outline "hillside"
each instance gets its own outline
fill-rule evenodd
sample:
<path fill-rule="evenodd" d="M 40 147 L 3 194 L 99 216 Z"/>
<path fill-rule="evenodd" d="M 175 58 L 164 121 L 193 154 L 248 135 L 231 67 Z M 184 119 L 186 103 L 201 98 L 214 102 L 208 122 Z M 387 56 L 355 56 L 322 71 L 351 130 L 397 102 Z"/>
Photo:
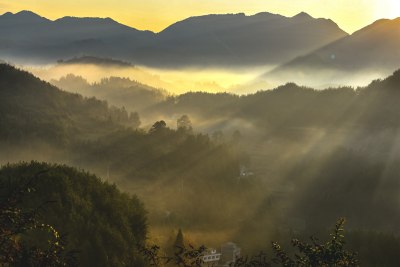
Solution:
<path fill-rule="evenodd" d="M 163 225 L 167 220 L 171 227 L 184 226 L 191 227 L 191 222 L 197 221 L 196 227 L 209 227 L 209 218 L 221 222 L 221 227 L 232 222 L 224 222 L 224 217 L 218 211 L 221 206 L 231 213 L 224 216 L 233 216 L 235 210 L 242 210 L 242 207 L 228 207 L 227 203 L 221 202 L 219 206 L 214 208 L 206 208 L 214 201 L 207 198 L 211 196 L 217 199 L 233 199 L 239 187 L 235 186 L 226 192 L 221 192 L 222 188 L 234 182 L 239 172 L 239 167 L 242 157 L 234 147 L 227 143 L 215 142 L 209 136 L 193 132 L 189 120 L 186 128 L 171 129 L 161 121 L 156 122 L 149 130 L 133 128 L 125 109 L 108 108 L 107 103 L 93 98 L 85 99 L 81 95 L 64 92 L 26 72 L 21 71 L 7 65 L 0 65 L 0 72 L 2 76 L 0 87 L 1 91 L 1 127 L 2 131 L 0 147 L 5 153 L 1 155 L 0 162 L 18 162 L 22 160 L 40 160 L 49 162 L 64 163 L 86 169 L 116 183 L 125 191 L 137 193 L 145 203 L 151 207 L 149 217 L 154 225 Z M 209 190 L 208 196 L 201 195 L 190 203 L 184 200 L 199 190 Z M 110 81 L 117 83 L 134 85 L 135 82 L 118 78 Z M 198 204 L 198 209 L 194 212 L 190 207 Z M 108 117 L 115 114 L 123 114 L 119 117 Z M 211 182 L 214 189 L 208 189 Z M 185 190 L 181 189 L 184 180 Z"/>
<path fill-rule="evenodd" d="M 212 130 L 211 124 L 225 122 L 229 129 L 229 122 L 235 123 L 235 120 L 242 120 L 242 126 L 246 129 L 248 122 L 253 123 L 252 127 L 262 127 L 264 131 L 295 128 L 332 127 L 356 127 L 376 129 L 383 129 L 387 127 L 396 127 L 400 126 L 397 120 L 399 98 L 398 97 L 400 85 L 400 72 L 398 70 L 383 80 L 375 80 L 365 87 L 353 88 L 349 87 L 329 88 L 322 90 L 317 90 L 310 87 L 299 86 L 293 83 L 287 83 L 272 90 L 260 91 L 254 94 L 239 96 L 232 94 L 217 94 L 193 92 L 171 97 L 150 109 L 154 114 L 161 113 L 172 118 L 178 114 L 186 114 L 196 119 L 200 122 L 208 123 Z"/>
<path fill-rule="evenodd" d="M 122 127 L 122 125 L 137 127 L 138 123 L 136 115 L 132 117 L 123 109 L 109 107 L 107 102 L 98 100 L 94 98 L 85 98 L 77 94 L 68 93 L 40 80 L 27 72 L 21 71 L 11 66 L 2 63 L 0 66 L 0 126 L 0 135 L 3 141 L 28 143 L 38 141 L 49 143 L 55 143 L 62 146 L 77 140 L 84 140 L 96 136 L 100 136 L 111 132 Z"/>
<path fill-rule="evenodd" d="M 99 82 L 90 84 L 87 80 L 80 76 L 76 76 L 72 74 L 69 74 L 57 80 L 51 80 L 50 82 L 60 88 L 67 91 L 81 94 L 87 97 L 95 97 L 102 100 L 107 100 L 110 104 L 121 107 L 122 106 L 129 110 L 139 112 L 144 111 L 148 108 L 166 99 L 169 94 L 164 90 L 155 88 L 132 80 L 128 78 L 112 77 L 101 79 Z M 146 115 L 145 111 L 142 115 Z"/>
<path fill-rule="evenodd" d="M 98 101 L 91 102 L 81 96 L 63 92 L 27 73 L 2 64 L 1 99 L 2 131 L 13 133 L 1 138 L 1 162 L 39 159 L 54 162 L 60 162 L 86 169 L 117 184 L 124 191 L 135 193 L 146 204 L 152 237 L 166 247 L 174 236 L 172 229 L 184 228 L 194 242 L 216 247 L 227 240 L 235 240 L 245 250 L 254 253 L 266 247 L 270 240 L 282 240 L 292 233 L 307 236 L 323 232 L 337 217 L 348 217 L 348 229 L 353 234 L 349 246 L 360 253 L 365 266 L 388 265 L 397 262 L 396 246 L 400 232 L 397 197 L 400 186 L 398 179 L 400 156 L 399 128 L 400 72 L 396 72 L 385 79 L 374 81 L 368 86 L 356 89 L 347 87 L 316 90 L 291 83 L 269 90 L 243 96 L 227 94 L 190 93 L 169 97 L 145 111 L 163 119 L 155 122 L 150 129 L 129 129 L 115 119 L 104 121 L 104 117 L 97 116 Z M 54 128 L 62 130 L 66 140 L 74 140 L 63 144 L 61 153 L 54 157 L 50 151 L 60 149 L 60 144 L 45 135 Z M 106 87 L 113 85 L 133 85 L 133 81 L 118 78 L 105 81 Z M 47 146 L 32 148 L 33 135 L 39 133 L 35 138 L 41 140 Z M 199 129 L 207 129 L 210 135 L 198 133 Z M 73 77 L 78 83 L 86 83 L 82 78 Z M 102 105 L 105 114 L 111 110 Z M 75 132 L 86 133 L 83 138 Z M 12 153 L 20 155 L 13 158 Z"/>
<path fill-rule="evenodd" d="M 61 235 L 66 236 L 67 250 L 76 251 L 80 266 L 141 266 L 140 258 L 137 253 L 136 244 L 145 242 L 147 234 L 147 227 L 146 212 L 142 204 L 137 197 L 122 193 L 116 186 L 102 181 L 94 175 L 63 165 L 53 165 L 44 163 L 30 162 L 3 166 L 0 170 L 0 183 L 7 186 L 1 186 L 1 197 L 6 196 L 26 184 L 31 186 L 32 190 L 21 199 L 20 207 L 27 211 L 40 207 L 40 218 L 42 222 L 53 226 Z M 46 237 L 45 233 L 40 233 L 44 236 L 36 236 L 34 241 L 28 237 L 26 242 L 39 245 L 41 240 Z"/>

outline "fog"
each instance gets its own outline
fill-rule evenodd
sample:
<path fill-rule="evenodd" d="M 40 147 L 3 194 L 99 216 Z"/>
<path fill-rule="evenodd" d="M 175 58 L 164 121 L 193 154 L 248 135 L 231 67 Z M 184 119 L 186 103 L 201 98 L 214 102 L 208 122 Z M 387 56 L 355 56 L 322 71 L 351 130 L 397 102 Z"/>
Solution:
<path fill-rule="evenodd" d="M 258 80 L 254 82 L 254 78 L 260 75 L 267 70 L 272 69 L 273 66 L 226 68 L 214 68 L 210 67 L 200 68 L 174 69 L 159 69 L 142 66 L 128 66 L 124 67 L 120 66 L 83 64 L 57 64 L 55 65 L 22 65 L 21 67 L 31 72 L 42 79 L 48 81 L 55 79 L 59 79 L 68 74 L 72 74 L 83 77 L 90 83 L 99 82 L 102 78 L 115 77 L 123 77 L 131 79 L 156 88 L 161 88 L 166 90 L 172 94 L 178 94 L 192 91 L 217 92 L 228 92 L 244 94 L 253 92 L 263 89 L 270 89 L 273 85 L 265 81 Z"/>
<path fill-rule="evenodd" d="M 306 66 L 293 69 L 287 69 L 275 66 L 239 67 L 223 68 L 207 67 L 199 68 L 169 69 L 151 68 L 144 66 L 121 66 L 86 64 L 57 64 L 53 65 L 19 65 L 24 69 L 47 81 L 57 80 L 69 74 L 82 77 L 90 83 L 99 83 L 103 78 L 116 77 L 127 78 L 158 89 L 163 89 L 173 95 L 199 91 L 213 93 L 226 92 L 241 95 L 250 94 L 262 90 L 268 90 L 289 82 L 322 90 L 322 89 L 345 86 L 356 87 L 367 86 L 372 80 L 381 79 L 391 74 L 395 70 L 391 68 L 367 68 L 349 72 L 326 68 L 311 69 Z M 74 88 L 78 93 L 82 94 L 80 88 Z"/>
<path fill-rule="evenodd" d="M 21 162 L 40 161 L 56 164 L 64 164 L 95 175 L 108 184 L 91 183 L 89 192 L 83 179 L 78 191 L 66 184 L 59 187 L 96 199 L 91 202 L 76 194 L 64 194 L 77 199 L 71 210 L 100 211 L 106 219 L 87 222 L 71 211 L 71 225 L 92 224 L 108 231 L 84 242 L 108 262 L 107 248 L 96 239 L 105 239 L 118 253 L 126 240 L 133 246 L 139 234 L 148 245 L 160 245 L 162 255 L 170 255 L 179 229 L 183 231 L 186 244 L 216 248 L 228 241 L 236 242 L 244 255 L 253 255 L 263 250 L 271 255 L 271 242 L 278 241 L 292 256 L 291 239 L 317 235 L 323 242 L 338 218 L 346 218 L 346 247 L 357 252 L 362 266 L 397 266 L 400 241 L 400 70 L 396 71 L 400 56 L 399 20 L 380 20 L 350 35 L 329 19 L 316 19 L 304 12 L 292 17 L 265 12 L 250 16 L 242 14 L 210 15 L 189 18 L 174 24 L 159 33 L 134 30 L 110 19 L 65 17 L 54 22 L 27 11 L 10 13 L 0 16 L 4 23 L 2 58 L 17 64 L 0 64 L 0 166 Z M 54 172 L 61 176 L 88 177 L 74 170 L 62 171 L 53 166 Z M 10 173 L 28 177 L 23 168 Z M 132 233 L 139 221 L 141 233 Z M 81 242 L 78 229 L 73 238 Z M 121 225 L 131 230 L 118 232 Z M 116 227 L 108 227 L 115 219 Z M 12 179 L 0 174 L 0 179 Z"/>
<path fill-rule="evenodd" d="M 310 68 L 306 66 L 296 66 L 296 68 L 290 68 L 286 69 L 285 67 L 281 68 L 279 67 L 263 74 L 255 79 L 257 81 L 261 80 L 268 81 L 272 84 L 283 84 L 289 82 L 293 82 L 300 85 L 311 87 L 317 89 L 322 89 L 339 87 L 343 86 L 358 87 L 363 87 L 368 85 L 373 80 L 385 78 L 393 72 L 396 68 L 368 68 L 351 71 L 344 71 L 336 69 L 324 68 Z"/>
<path fill-rule="evenodd" d="M 150 228 L 149 241 L 158 244 L 167 249 L 180 227 L 189 243 L 217 247 L 228 240 L 238 243 L 246 254 L 257 253 L 260 249 L 268 251 L 270 241 L 289 242 L 292 237 L 302 237 L 314 234 L 325 234 L 338 217 L 347 217 L 350 234 L 350 246 L 356 250 L 361 250 L 359 243 L 351 241 L 352 232 L 363 231 L 362 239 L 375 238 L 380 232 L 396 238 L 400 234 L 398 210 L 398 177 L 400 157 L 398 85 L 399 73 L 395 73 L 387 79 L 371 83 L 368 87 L 355 89 L 347 87 L 320 90 L 289 84 L 251 94 L 191 92 L 180 94 L 160 86 L 138 83 L 138 77 L 173 86 L 175 79 L 191 79 L 190 71 L 182 73 L 147 69 L 78 65 L 69 66 L 58 65 L 45 68 L 26 67 L 37 75 L 67 91 L 80 93 L 88 98 L 71 95 L 35 80 L 15 88 L 4 87 L 22 95 L 5 110 L 16 110 L 0 122 L 10 127 L 3 127 L 0 159 L 1 163 L 36 160 L 66 164 L 97 174 L 105 180 L 114 183 L 123 191 L 135 194 L 143 201 L 147 210 Z M 204 70 L 192 75 L 213 80 L 219 77 L 229 78 L 233 73 L 209 76 Z M 361 257 L 367 258 L 373 249 L 368 245 Z M 19 118 L 26 111 L 30 120 Z M 131 112 L 137 112 L 137 117 L 127 116 Z M 27 90 L 27 97 L 17 90 Z M 179 121 L 183 115 L 187 116 L 183 123 Z M 238 76 L 245 81 L 249 75 Z M 93 96 L 106 101 L 96 101 Z M 386 241 L 380 240 L 382 248 Z M 41 86 L 46 90 L 35 90 Z"/>

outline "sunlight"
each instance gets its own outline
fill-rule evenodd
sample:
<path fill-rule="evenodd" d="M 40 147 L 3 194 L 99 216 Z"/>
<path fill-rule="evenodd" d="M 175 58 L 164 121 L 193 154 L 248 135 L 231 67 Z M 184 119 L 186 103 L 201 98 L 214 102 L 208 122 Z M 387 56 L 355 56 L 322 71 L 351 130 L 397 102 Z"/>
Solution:
<path fill-rule="evenodd" d="M 400 37 L 400 2 L 396 0 L 284 0 L 239 0 L 170 0 L 166 6 L 163 0 L 102 1 L 90 0 L 21 0 L 16 3 L 0 2 L 0 37 L 0 156 L 0 196 L 5 202 L 0 209 L 0 244 L 0 266 L 36 265 L 41 266 L 148 266 L 202 265 L 225 266 L 271 266 L 270 262 L 326 266 L 398 266 L 398 249 L 400 245 L 400 91 Z M 310 244 L 300 240 L 307 236 L 328 236 L 327 228 L 337 221 L 330 239 L 321 243 L 315 237 Z M 349 236 L 341 234 L 345 220 L 349 221 Z M 49 209 L 35 206 L 54 201 Z M 70 251 L 79 251 L 77 258 L 69 258 Z M 54 260 L 57 264 L 39 264 Z"/>
<path fill-rule="evenodd" d="M 383 1 L 378 1 L 375 5 L 374 11 L 376 20 L 377 19 L 384 18 L 393 19 L 399 17 L 400 17 L 400 2 L 397 0 L 385 0 Z"/>
<path fill-rule="evenodd" d="M 71 73 L 81 76 L 86 79 L 90 83 L 99 82 L 102 78 L 115 77 L 127 77 L 131 79 L 150 86 L 167 90 L 172 94 L 178 94 L 193 91 L 199 91 L 215 93 L 220 92 L 234 92 L 242 94 L 254 92 L 261 89 L 270 89 L 271 87 L 266 81 L 262 82 L 254 82 L 256 77 L 266 70 L 272 68 L 266 66 L 254 68 L 240 69 L 224 69 L 210 68 L 194 69 L 194 68 L 175 70 L 165 70 L 141 66 L 129 67 L 123 67 L 103 66 L 86 64 L 82 65 L 77 64 L 53 65 L 45 67 L 39 66 L 20 66 L 47 81 L 54 79 L 58 79 Z"/>

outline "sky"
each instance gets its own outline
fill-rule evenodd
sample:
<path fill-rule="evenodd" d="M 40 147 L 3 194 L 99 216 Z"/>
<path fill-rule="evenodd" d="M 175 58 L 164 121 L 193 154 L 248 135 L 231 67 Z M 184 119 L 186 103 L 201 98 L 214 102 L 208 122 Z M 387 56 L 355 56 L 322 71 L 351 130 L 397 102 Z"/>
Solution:
<path fill-rule="evenodd" d="M 141 30 L 150 30 L 158 32 L 177 21 L 193 16 L 208 14 L 243 13 L 250 15 L 260 12 L 270 12 L 288 16 L 292 16 L 303 11 L 308 13 L 314 17 L 330 18 L 334 21 L 344 30 L 351 33 L 369 24 L 378 19 L 400 17 L 400 0 L 394 0 L 66 0 L 9 0 L 5 1 L 0 0 L 0 13 L 11 12 L 17 12 L 23 10 L 30 10 L 50 19 L 55 19 L 65 16 L 90 17 L 110 17 L 119 22 Z"/>

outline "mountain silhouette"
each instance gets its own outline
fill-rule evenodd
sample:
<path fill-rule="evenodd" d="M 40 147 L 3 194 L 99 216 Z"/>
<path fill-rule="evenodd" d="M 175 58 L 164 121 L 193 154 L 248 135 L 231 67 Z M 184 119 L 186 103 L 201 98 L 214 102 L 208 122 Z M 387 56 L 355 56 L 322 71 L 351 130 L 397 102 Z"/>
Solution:
<path fill-rule="evenodd" d="M 316 73 L 322 77 L 329 78 L 340 75 L 353 75 L 363 72 L 379 72 L 385 75 L 400 67 L 400 34 L 400 18 L 391 20 L 387 19 L 381 19 L 362 29 L 352 34 L 308 54 L 299 57 L 285 64 L 266 74 L 265 77 L 281 77 L 281 80 L 289 79 L 292 81 L 298 81 L 295 79 L 301 77 L 305 80 L 315 77 Z"/>
<path fill-rule="evenodd" d="M 109 18 L 87 18 L 65 17 L 52 21 L 28 11 L 23 11 L 15 14 L 6 13 L 0 17 L 0 58 L 16 61 L 27 60 L 42 62 L 52 62 L 58 59 L 77 57 L 85 55 L 101 57 L 107 57 L 131 61 L 136 64 L 170 67 L 196 65 L 202 66 L 209 65 L 229 66 L 234 65 L 273 65 L 280 64 L 291 59 L 300 54 L 304 54 L 348 35 L 332 21 L 325 19 L 316 19 L 305 13 L 301 13 L 293 17 L 286 17 L 265 12 L 250 16 L 242 14 L 208 15 L 188 18 L 173 24 L 157 34 L 149 31 L 140 31 L 117 22 Z"/>
<path fill-rule="evenodd" d="M 14 14 L 10 12 L 8 12 L 0 16 L 0 21 L 2 25 L 3 26 L 7 25 L 8 26 L 12 26 L 20 24 L 23 25 L 35 23 L 41 23 L 51 21 L 34 13 L 30 11 L 21 11 L 19 12 Z"/>
<path fill-rule="evenodd" d="M 51 62 L 63 58 L 71 58 L 76 56 L 91 55 L 103 55 L 106 57 L 125 58 L 134 46 L 146 45 L 155 34 L 148 31 L 141 31 L 121 24 L 109 18 L 87 18 L 65 17 L 52 21 L 41 17 L 29 11 L 23 11 L 15 14 L 6 13 L 0 17 L 0 34 L 2 37 L 0 40 L 0 57 L 7 59 L 27 59 L 37 62 Z"/>
<path fill-rule="evenodd" d="M 298 55 L 322 46 L 347 35 L 332 21 L 324 19 L 315 19 L 304 13 L 291 18 L 265 12 L 250 16 L 244 14 L 208 15 L 189 18 L 171 25 L 157 35 L 157 41 L 154 47 L 147 48 L 145 52 L 152 51 L 151 53 L 143 53 L 152 64 L 157 64 L 160 58 L 169 61 L 174 61 L 178 64 L 185 65 L 197 64 L 206 65 L 271 65 L 291 59 Z"/>

